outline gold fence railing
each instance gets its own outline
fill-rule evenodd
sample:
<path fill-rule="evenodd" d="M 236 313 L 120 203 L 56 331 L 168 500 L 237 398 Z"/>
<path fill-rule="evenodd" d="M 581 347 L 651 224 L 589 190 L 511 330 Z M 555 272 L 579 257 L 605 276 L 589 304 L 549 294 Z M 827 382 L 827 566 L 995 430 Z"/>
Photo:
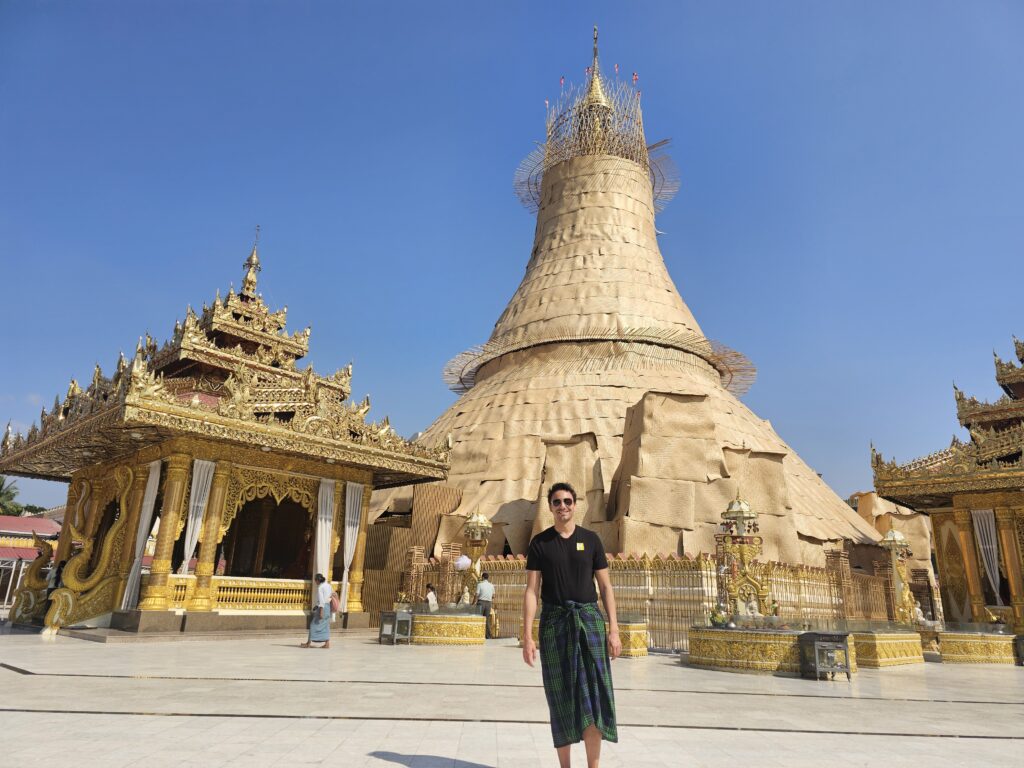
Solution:
<path fill-rule="evenodd" d="M 879 576 L 875 576 L 853 572 L 851 576 L 851 588 L 849 592 L 849 603 L 846 607 L 846 618 L 884 621 L 888 619 L 888 612 L 886 592 L 886 578 Z"/>
<path fill-rule="evenodd" d="M 610 574 L 620 620 L 646 621 L 650 648 L 680 651 L 688 651 L 689 628 L 707 624 L 712 611 L 721 599 L 717 561 L 713 555 L 656 557 L 609 556 Z M 809 626 L 826 626 L 843 619 L 889 621 L 886 577 L 863 574 L 835 569 L 770 562 L 752 562 L 750 575 L 767 587 L 770 604 L 761 608 L 764 613 L 776 612 L 784 620 Z M 413 590 L 407 597 L 418 602 L 425 599 L 422 593 L 426 583 L 432 583 L 442 604 L 457 601 L 463 589 L 463 574 L 456 572 L 449 557 L 441 560 L 418 561 L 410 578 L 403 580 L 403 572 L 388 570 L 367 570 L 363 594 L 364 607 L 370 613 L 371 625 L 377 627 L 381 610 L 389 610 L 402 589 Z M 522 599 L 526 584 L 525 557 L 484 558 L 479 565 L 488 574 L 495 590 L 492 607 L 498 618 L 498 637 L 522 638 Z"/>
<path fill-rule="evenodd" d="M 489 579 L 496 589 L 492 603 L 492 610 L 496 613 L 498 624 L 498 636 L 521 639 L 522 635 L 522 622 L 523 596 L 526 586 L 525 558 L 499 560 L 485 560 L 480 567 L 489 574 Z"/>
<path fill-rule="evenodd" d="M 211 600 L 214 610 L 307 610 L 311 604 L 311 580 L 213 576 L 211 584 Z M 171 574 L 168 578 L 170 608 L 185 609 L 194 594 L 196 579 L 194 575 Z M 149 575 L 142 575 L 143 588 L 149 583 Z"/>
<path fill-rule="evenodd" d="M 838 577 L 827 569 L 771 562 L 753 564 L 752 568 L 757 578 L 767 585 L 770 597 L 778 605 L 777 612 L 780 617 L 809 623 L 818 622 L 829 622 L 842 618 L 842 602 Z"/>
<path fill-rule="evenodd" d="M 688 647 L 688 630 L 692 624 L 706 624 L 708 615 L 717 602 L 717 588 L 714 562 L 710 558 L 660 557 L 613 557 L 609 559 L 609 571 L 620 619 L 647 622 L 650 647 L 685 651 Z M 496 588 L 493 606 L 498 618 L 500 637 L 522 638 L 522 604 L 526 581 L 525 558 L 486 560 L 480 564 Z"/>

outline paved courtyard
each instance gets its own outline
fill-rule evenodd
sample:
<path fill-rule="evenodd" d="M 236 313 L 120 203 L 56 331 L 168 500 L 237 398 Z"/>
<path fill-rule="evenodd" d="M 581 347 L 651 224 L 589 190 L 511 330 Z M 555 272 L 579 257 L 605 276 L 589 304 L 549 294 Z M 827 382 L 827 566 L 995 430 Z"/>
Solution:
<path fill-rule="evenodd" d="M 0 634 L 0 731 L 4 736 L 3 766 L 37 763 L 42 750 L 78 766 L 205 766 L 404 766 L 428 768 L 528 768 L 558 765 L 551 745 L 539 669 L 526 668 L 513 641 L 491 641 L 483 648 L 380 647 L 367 633 L 335 637 L 331 651 L 298 649 L 299 635 L 244 639 L 106 644 L 20 634 Z M 928 665 L 881 670 L 861 670 L 852 681 L 820 682 L 687 669 L 672 655 L 614 662 L 621 742 L 605 746 L 602 766 L 638 768 L 669 766 L 1021 766 L 1024 762 L 1024 667 Z M 584 765 L 582 746 L 574 748 L 574 765 Z"/>

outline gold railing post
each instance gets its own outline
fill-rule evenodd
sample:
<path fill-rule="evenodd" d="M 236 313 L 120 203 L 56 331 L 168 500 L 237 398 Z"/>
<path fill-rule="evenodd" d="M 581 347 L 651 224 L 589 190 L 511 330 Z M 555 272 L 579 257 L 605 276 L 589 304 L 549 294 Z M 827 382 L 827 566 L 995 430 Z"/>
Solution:
<path fill-rule="evenodd" d="M 216 551 L 220 540 L 220 529 L 227 497 L 227 488 L 233 465 L 226 461 L 218 461 L 215 468 L 203 518 L 198 559 L 195 570 L 195 584 L 193 594 L 186 607 L 188 611 L 211 611 L 214 607 L 211 591 L 211 584 L 215 566 Z"/>
<path fill-rule="evenodd" d="M 168 457 L 159 530 L 149 580 L 139 605 L 139 610 L 168 610 L 168 581 L 171 568 L 171 559 L 177 536 L 178 524 L 185 502 L 185 492 L 191 464 L 190 456 L 182 454 L 174 454 Z"/>
<path fill-rule="evenodd" d="M 140 515 L 149 473 L 149 464 L 142 464 L 134 467 L 134 477 L 129 501 L 128 518 L 125 525 L 125 533 L 118 570 L 119 583 L 114 604 L 116 608 L 121 605 L 131 568 L 135 558 L 136 541 L 141 532 L 138 531 Z"/>
<path fill-rule="evenodd" d="M 364 579 L 364 568 L 368 517 L 370 501 L 372 493 L 372 485 L 367 483 L 364 488 L 359 528 L 354 555 L 349 577 L 349 593 L 346 609 L 348 613 L 360 613 L 364 611 L 362 600 L 362 591 Z"/>
<path fill-rule="evenodd" d="M 961 552 L 964 562 L 971 605 L 972 617 L 975 622 L 984 622 L 986 616 L 984 596 L 976 550 L 971 514 L 969 509 L 958 508 L 954 510 L 954 519 L 957 529 Z"/>
<path fill-rule="evenodd" d="M 1022 575 L 1022 554 L 1018 547 L 1016 527 L 1016 515 L 1022 513 L 1010 508 L 996 508 L 995 513 L 998 536 L 1010 592 L 1014 626 L 1018 632 L 1024 631 L 1024 579 Z"/>

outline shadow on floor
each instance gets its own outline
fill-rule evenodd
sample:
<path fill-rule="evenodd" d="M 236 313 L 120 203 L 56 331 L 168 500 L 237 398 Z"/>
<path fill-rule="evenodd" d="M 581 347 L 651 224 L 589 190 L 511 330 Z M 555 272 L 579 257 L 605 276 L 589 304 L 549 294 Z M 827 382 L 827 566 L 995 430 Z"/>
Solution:
<path fill-rule="evenodd" d="M 445 757 L 428 755 L 407 755 L 386 751 L 373 751 L 367 756 L 389 761 L 402 766 L 416 766 L 416 768 L 493 768 L 483 764 Z"/>

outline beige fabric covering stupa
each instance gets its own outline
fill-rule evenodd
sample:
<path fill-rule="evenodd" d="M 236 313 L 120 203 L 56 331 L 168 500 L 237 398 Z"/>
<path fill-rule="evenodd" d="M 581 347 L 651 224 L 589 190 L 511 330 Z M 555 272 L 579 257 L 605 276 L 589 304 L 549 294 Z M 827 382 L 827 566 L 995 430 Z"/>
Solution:
<path fill-rule="evenodd" d="M 824 566 L 824 547 L 845 540 L 867 545 L 881 536 L 839 497 L 779 437 L 768 422 L 757 417 L 724 386 L 736 371 L 706 338 L 667 272 L 655 231 L 656 176 L 644 146 L 638 94 L 627 86 L 611 91 L 601 78 L 595 52 L 591 80 L 578 98 L 549 119 L 547 144 L 533 169 L 538 212 L 534 244 L 524 277 L 485 345 L 452 361 L 447 376 L 462 396 L 418 439 L 432 445 L 452 437 L 450 484 L 463 490 L 457 514 L 480 511 L 497 523 L 490 551 L 524 553 L 531 535 L 551 523 L 544 492 L 553 481 L 570 481 L 580 493 L 579 520 L 600 533 L 609 552 L 654 553 L 713 551 L 715 531 L 728 502 L 739 493 L 759 512 L 766 558 Z M 377 495 L 376 512 L 401 504 L 402 491 Z"/>

